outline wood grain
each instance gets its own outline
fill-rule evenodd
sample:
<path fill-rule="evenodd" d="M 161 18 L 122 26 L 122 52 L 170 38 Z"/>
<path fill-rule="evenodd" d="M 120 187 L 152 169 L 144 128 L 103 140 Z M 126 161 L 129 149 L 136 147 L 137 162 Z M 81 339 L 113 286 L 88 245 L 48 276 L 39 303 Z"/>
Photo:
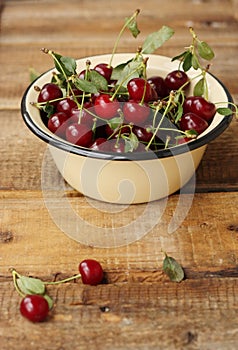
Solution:
<path fill-rule="evenodd" d="M 71 0 L 67 2 L 60 0 L 0 0 L 0 46 L 0 145 L 0 332 L 1 350 L 49 349 L 54 350 L 88 349 L 99 350 L 235 350 L 238 343 L 237 301 L 238 253 L 238 164 L 237 121 L 233 120 L 228 129 L 209 145 L 196 174 L 196 193 L 191 197 L 192 184 L 188 184 L 182 196 L 178 193 L 169 197 L 167 201 L 158 201 L 150 204 L 147 217 L 148 205 L 112 206 L 97 202 L 84 197 L 65 184 L 52 163 L 44 163 L 47 158 L 47 146 L 27 129 L 21 117 L 20 106 L 22 95 L 29 83 L 29 68 L 33 67 L 40 73 L 52 67 L 52 61 L 39 51 L 42 46 L 76 58 L 111 52 L 113 44 L 124 19 L 138 8 L 142 9 L 138 21 L 141 34 L 137 42 L 127 31 L 117 47 L 119 52 L 134 52 L 146 35 L 165 24 L 175 28 L 175 36 L 161 48 L 156 53 L 173 57 L 185 46 L 190 44 L 189 26 L 193 26 L 201 38 L 211 44 L 216 54 L 211 70 L 225 85 L 232 94 L 234 101 L 238 103 L 237 73 L 238 69 L 238 0 L 159 0 L 135 1 L 89 0 L 85 1 Z M 90 256 L 100 261 L 105 272 L 105 283 L 94 287 L 83 285 L 80 280 L 47 288 L 55 304 L 47 321 L 39 324 L 33 324 L 22 318 L 19 312 L 20 298 L 14 288 L 9 268 L 15 267 L 20 273 L 47 281 L 59 280 L 77 274 L 79 261 Z M 172 283 L 162 270 L 164 251 L 177 259 L 184 268 L 186 279 L 180 283 Z M 68 208 L 80 219 L 78 241 L 72 239 L 71 231 L 62 232 L 58 224 L 59 218 L 70 231 L 73 227 L 71 217 L 63 216 Z M 118 234 L 120 227 L 128 227 L 128 237 L 132 240 L 131 244 L 117 245 L 121 238 Z M 168 232 L 169 225 L 176 216 L 179 224 L 173 233 Z M 178 217 L 176 211 L 179 199 L 185 199 Z M 109 229 L 103 236 L 100 228 Z M 40 182 L 43 175 L 45 187 Z M 187 205 L 192 197 L 191 207 Z M 143 221 L 138 225 L 140 216 Z"/>

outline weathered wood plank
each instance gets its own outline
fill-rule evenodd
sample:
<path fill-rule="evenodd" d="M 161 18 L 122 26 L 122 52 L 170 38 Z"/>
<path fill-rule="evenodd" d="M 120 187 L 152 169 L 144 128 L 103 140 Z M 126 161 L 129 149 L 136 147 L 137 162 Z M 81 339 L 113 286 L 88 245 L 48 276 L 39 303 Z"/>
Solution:
<path fill-rule="evenodd" d="M 38 192 L 7 192 L 1 191 L 0 214 L 1 218 L 0 229 L 0 273 L 3 279 L 9 275 L 8 268 L 16 267 L 24 273 L 29 273 L 35 275 L 43 275 L 53 278 L 54 273 L 69 274 L 76 273 L 78 262 L 87 257 L 93 257 L 101 261 L 108 275 L 109 281 L 142 281 L 148 278 L 153 281 L 161 278 L 161 267 L 164 251 L 178 259 L 187 271 L 188 276 L 195 278 L 206 276 L 218 275 L 225 276 L 224 270 L 228 269 L 228 277 L 236 274 L 238 250 L 237 229 L 237 213 L 238 197 L 236 193 L 196 194 L 193 200 L 193 204 L 180 226 L 172 233 L 168 233 L 169 224 L 172 218 L 176 216 L 175 210 L 179 196 L 172 196 L 166 203 L 154 202 L 150 208 L 150 213 L 155 212 L 155 218 L 151 215 L 144 218 L 144 224 L 139 223 L 139 218 L 146 210 L 146 205 L 132 206 L 125 208 L 120 208 L 119 215 L 115 208 L 87 201 L 85 197 L 52 198 L 53 204 L 58 211 L 60 218 L 69 203 L 76 214 L 81 220 L 80 233 L 77 237 L 79 243 L 72 239 L 74 232 L 70 231 L 70 215 L 64 219 L 69 228 L 65 235 L 58 227 L 59 221 L 50 217 L 53 213 L 52 206 L 47 210 L 44 200 Z M 118 227 L 127 227 L 132 221 L 136 224 L 127 232 L 133 244 L 121 246 L 117 245 L 118 239 Z M 166 204 L 162 217 L 157 216 L 164 204 Z M 107 235 L 106 227 L 113 228 Z M 95 237 L 90 237 L 90 232 L 95 232 Z M 92 225 L 90 231 L 86 228 L 88 224 Z M 183 211 L 187 210 L 185 204 Z M 99 232 L 98 227 L 103 228 Z M 140 273 L 144 271 L 149 273 Z"/>
<path fill-rule="evenodd" d="M 103 285 L 95 287 L 86 287 L 79 284 L 70 284 L 49 288 L 49 293 L 54 299 L 56 303 L 48 322 L 35 325 L 22 318 L 18 311 L 18 307 L 20 300 L 11 283 L 2 283 L 0 292 L 2 301 L 0 326 L 1 344 L 1 350 L 26 350 L 26 343 L 29 349 L 49 349 L 53 350 L 66 349 L 87 349 L 98 350 L 105 349 L 126 350 L 135 349 L 142 350 L 183 349 L 232 350 L 236 348 L 238 340 L 237 303 L 237 279 L 220 279 L 208 280 L 196 281 L 187 280 L 179 284 L 168 282 L 144 285 L 136 283 L 128 284 Z"/>

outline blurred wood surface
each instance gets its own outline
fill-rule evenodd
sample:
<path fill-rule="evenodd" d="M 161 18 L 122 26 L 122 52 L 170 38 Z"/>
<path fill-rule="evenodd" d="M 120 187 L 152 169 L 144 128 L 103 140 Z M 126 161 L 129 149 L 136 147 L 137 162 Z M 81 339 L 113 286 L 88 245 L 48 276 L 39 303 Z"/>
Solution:
<path fill-rule="evenodd" d="M 76 242 L 61 231 L 52 218 L 48 209 L 41 181 L 43 164 L 47 150 L 46 145 L 30 133 L 22 121 L 20 109 L 21 98 L 29 83 L 29 68 L 33 67 L 40 73 L 52 67 L 52 61 L 40 52 L 40 47 L 47 47 L 63 54 L 77 58 L 111 52 L 115 38 L 125 18 L 137 8 L 142 9 L 138 19 L 142 41 L 145 36 L 165 24 L 175 28 L 175 36 L 156 53 L 173 57 L 190 42 L 188 27 L 193 26 L 200 37 L 212 46 L 216 54 L 211 70 L 226 86 L 237 104 L 238 100 L 237 74 L 238 70 L 238 0 L 166 0 L 128 1 L 96 0 L 50 0 L 9 0 L 0 2 L 0 46 L 0 139 L 1 143 L 0 154 L 1 165 L 0 194 L 0 350 L 48 349 L 53 350 L 89 349 L 96 350 L 160 350 L 165 349 L 236 350 L 238 342 L 238 279 L 238 210 L 238 125 L 235 119 L 223 134 L 210 144 L 196 174 L 196 190 L 191 207 L 181 225 L 172 233 L 168 233 L 168 226 L 175 211 L 179 196 L 175 194 L 169 198 L 161 220 L 150 229 L 146 235 L 128 245 L 117 247 L 95 247 Z M 55 302 L 55 306 L 48 320 L 40 324 L 33 324 L 22 318 L 19 312 L 20 299 L 13 285 L 9 268 L 14 267 L 23 274 L 47 280 L 61 279 L 77 273 L 78 263 L 89 256 L 100 261 L 106 273 L 107 283 L 95 287 L 85 286 L 79 281 L 48 288 L 49 292 Z M 56 202 L 65 200 L 93 227 L 122 226 L 142 215 L 146 205 L 137 205 L 111 212 L 84 197 L 65 185 L 65 191 L 51 198 Z M 185 269 L 186 279 L 179 284 L 171 282 L 162 271 L 163 250 L 178 260 Z M 127 32 L 120 41 L 118 52 L 128 52 L 136 50 L 135 40 Z M 49 163 L 43 177 L 61 186 L 61 177 Z M 150 217 L 143 224 L 149 225 Z M 157 210 L 156 202 L 151 209 Z"/>

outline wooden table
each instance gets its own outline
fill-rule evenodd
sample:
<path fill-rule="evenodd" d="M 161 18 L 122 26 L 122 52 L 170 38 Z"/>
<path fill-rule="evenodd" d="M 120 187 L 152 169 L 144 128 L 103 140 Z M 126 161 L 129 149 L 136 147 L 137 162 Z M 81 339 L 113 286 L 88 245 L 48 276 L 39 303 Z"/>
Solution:
<path fill-rule="evenodd" d="M 163 349 L 235 350 L 238 345 L 238 211 L 238 126 L 235 119 L 223 134 L 210 144 L 196 175 L 196 191 L 191 208 L 182 223 L 173 234 L 169 234 L 167 229 L 178 200 L 178 193 L 169 197 L 166 209 L 161 219 L 146 235 L 126 246 L 106 248 L 89 246 L 72 240 L 58 228 L 46 207 L 41 184 L 42 164 L 46 150 L 46 145 L 30 133 L 22 121 L 20 109 L 21 96 L 29 83 L 29 68 L 33 67 L 41 73 L 52 66 L 52 61 L 40 53 L 40 47 L 46 47 L 75 58 L 111 52 L 112 46 L 124 19 L 137 8 L 142 9 L 138 20 L 142 38 L 166 24 L 174 28 L 176 35 L 157 52 L 162 55 L 175 56 L 190 40 L 188 26 L 193 26 L 201 38 L 207 41 L 217 54 L 211 71 L 228 87 L 236 103 L 238 99 L 237 73 L 238 69 L 238 0 L 172 0 L 122 1 L 99 0 L 95 1 L 65 0 L 7 0 L 1 2 L 0 103 L 1 170 L 0 185 L 0 340 L 0 350 L 21 350 L 38 349 L 63 350 L 70 349 L 155 350 Z M 109 282 L 95 287 L 84 285 L 79 281 L 49 287 L 48 292 L 56 303 L 47 322 L 34 324 L 22 318 L 19 312 L 20 298 L 14 288 L 9 268 L 13 267 L 23 274 L 47 280 L 61 279 L 77 273 L 78 263 L 86 257 L 100 260 Z M 103 227 L 112 219 L 120 226 L 141 215 L 142 205 L 131 206 L 118 214 L 106 214 L 92 205 L 87 199 L 67 186 L 64 194 L 74 208 L 81 210 L 85 220 L 91 220 L 93 230 L 94 224 Z M 163 251 L 174 257 L 184 268 L 186 279 L 180 283 L 171 282 L 162 270 Z M 133 37 L 128 33 L 123 36 L 118 48 L 118 52 L 129 52 L 136 47 Z M 49 165 L 46 176 L 59 182 L 61 178 Z M 56 196 L 54 201 L 61 201 L 62 197 Z"/>

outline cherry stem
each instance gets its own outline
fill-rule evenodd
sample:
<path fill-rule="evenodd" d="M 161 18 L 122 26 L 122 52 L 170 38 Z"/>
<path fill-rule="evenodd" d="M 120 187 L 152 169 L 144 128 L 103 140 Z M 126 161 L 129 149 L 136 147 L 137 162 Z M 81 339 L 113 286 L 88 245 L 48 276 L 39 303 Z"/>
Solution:
<path fill-rule="evenodd" d="M 19 295 L 24 298 L 26 296 L 20 289 L 17 283 L 17 277 L 18 279 L 21 275 L 14 269 L 11 269 L 11 271 L 13 279 L 14 286 Z"/>
<path fill-rule="evenodd" d="M 111 57 L 109 62 L 108 67 L 111 67 L 112 65 L 112 61 L 113 59 L 118 46 L 118 44 L 120 40 L 123 33 L 127 27 L 130 23 L 132 21 L 137 17 L 140 11 L 141 10 L 137 9 L 132 16 L 128 19 L 126 21 L 124 25 L 120 31 L 116 40 L 113 48 Z"/>
<path fill-rule="evenodd" d="M 151 144 L 155 137 L 168 111 L 170 106 L 174 99 L 174 94 L 172 91 L 169 96 L 169 99 L 165 109 L 159 122 L 152 136 L 145 149 L 148 151 L 149 147 L 150 149 Z M 157 108 L 155 112 L 156 116 L 159 111 L 159 108 Z"/>
<path fill-rule="evenodd" d="M 72 276 L 62 280 L 51 282 L 42 282 L 46 285 L 55 285 L 60 284 L 71 281 L 78 278 L 81 278 L 81 274 L 77 274 L 77 275 Z"/>
<path fill-rule="evenodd" d="M 52 50 L 49 50 L 45 48 L 40 49 L 45 53 L 50 55 L 57 63 L 61 70 L 63 74 L 69 88 L 69 89 L 74 97 L 75 97 L 74 92 L 69 81 L 67 76 L 60 62 L 57 58 L 55 54 Z"/>

